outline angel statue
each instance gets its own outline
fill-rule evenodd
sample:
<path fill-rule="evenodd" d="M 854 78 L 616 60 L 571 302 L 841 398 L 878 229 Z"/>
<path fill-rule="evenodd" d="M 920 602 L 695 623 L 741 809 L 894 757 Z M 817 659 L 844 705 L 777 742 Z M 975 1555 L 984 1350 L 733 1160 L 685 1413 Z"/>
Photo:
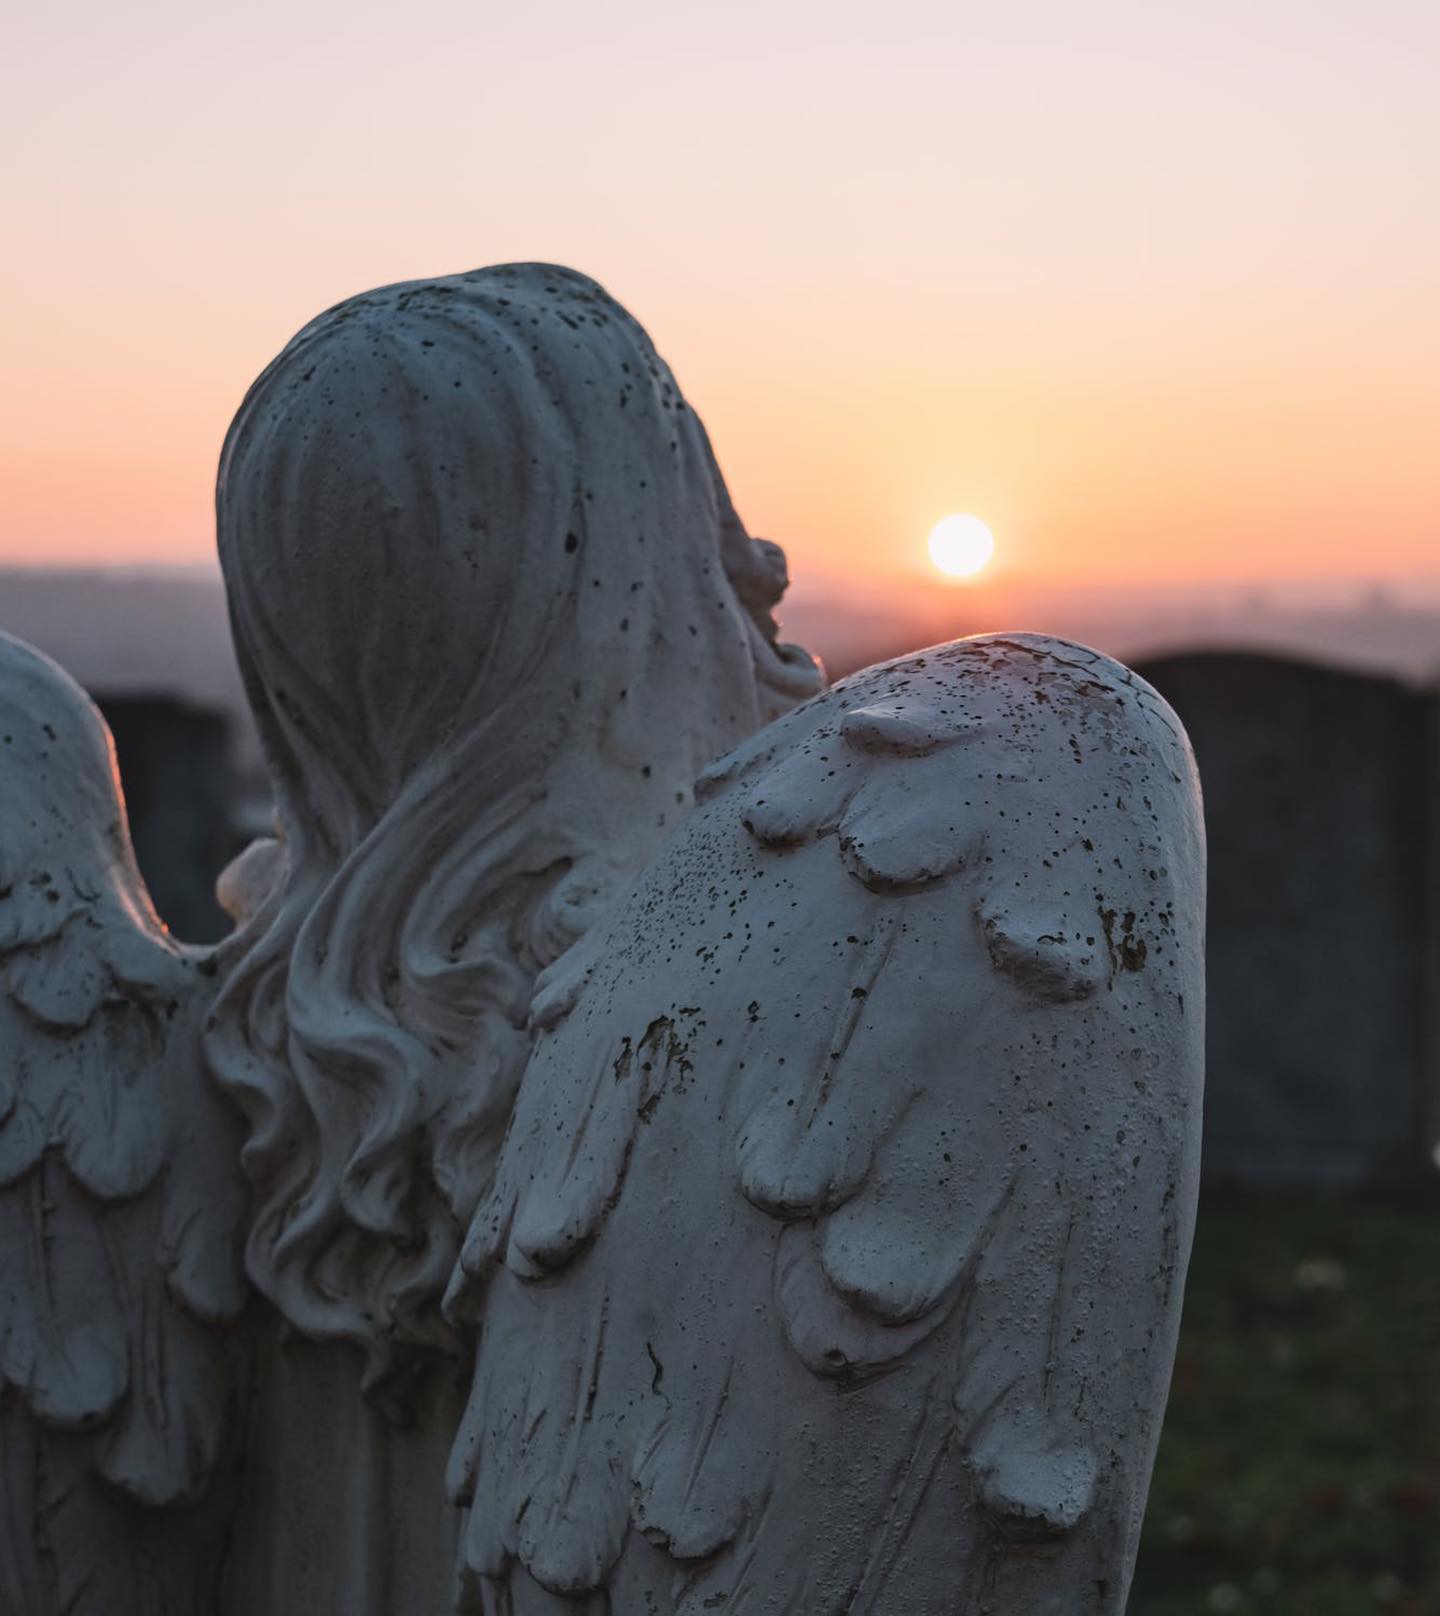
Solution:
<path fill-rule="evenodd" d="M 1203 1014 L 1203 842 L 1196 775 L 1181 725 L 1149 685 L 1097 652 L 1038 634 L 983 635 L 897 659 L 826 688 L 816 661 L 776 635 L 785 558 L 741 526 L 702 427 L 639 325 L 591 280 L 554 266 L 516 265 L 389 287 L 345 301 L 306 326 L 253 384 L 225 440 L 217 488 L 217 534 L 237 654 L 274 783 L 275 825 L 219 882 L 237 929 L 214 949 L 184 946 L 159 922 L 135 867 L 110 739 L 94 706 L 56 665 L 16 640 L 0 639 L 0 1609 L 22 1616 L 886 1616 L 1092 1616 L 1123 1611 L 1173 1355 L 1196 1195 Z"/>

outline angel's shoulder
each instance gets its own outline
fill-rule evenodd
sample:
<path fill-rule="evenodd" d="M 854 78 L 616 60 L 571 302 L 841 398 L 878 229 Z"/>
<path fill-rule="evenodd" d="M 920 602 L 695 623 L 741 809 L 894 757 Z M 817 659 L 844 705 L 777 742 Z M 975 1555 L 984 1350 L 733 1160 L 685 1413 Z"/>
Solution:
<path fill-rule="evenodd" d="M 902 892 L 929 885 L 974 862 L 983 838 L 1017 851 L 1026 823 L 1042 841 L 1059 827 L 1083 840 L 1083 826 L 1122 818 L 1133 824 L 1190 814 L 1199 800 L 1194 767 L 1183 729 L 1168 705 L 1142 678 L 1103 653 L 1047 635 L 981 635 L 896 659 L 845 679 L 718 762 L 701 780 L 698 795 L 718 817 L 735 818 L 763 849 L 788 850 L 833 835 L 846 868 L 874 891 Z"/>
<path fill-rule="evenodd" d="M 714 763 L 697 782 L 697 810 L 662 848 L 612 915 L 542 977 L 532 1011 L 538 1028 L 555 1025 L 587 994 L 593 1005 L 636 974 L 648 978 L 685 948 L 723 964 L 709 934 L 741 936 L 757 903 L 771 905 L 765 930 L 783 931 L 786 914 L 846 910 L 845 937 L 878 902 L 877 917 L 930 908 L 941 933 L 978 923 L 994 967 L 1029 991 L 1054 1001 L 1084 997 L 1111 976 L 1109 954 L 1093 939 L 1130 914 L 1168 924 L 1176 893 L 1196 889 L 1204 862 L 1199 783 L 1184 728 L 1160 695 L 1136 673 L 1101 652 L 1045 634 L 986 634 L 919 651 L 853 674 L 781 718 Z M 790 960 L 818 945 L 813 926 L 789 939 Z"/>

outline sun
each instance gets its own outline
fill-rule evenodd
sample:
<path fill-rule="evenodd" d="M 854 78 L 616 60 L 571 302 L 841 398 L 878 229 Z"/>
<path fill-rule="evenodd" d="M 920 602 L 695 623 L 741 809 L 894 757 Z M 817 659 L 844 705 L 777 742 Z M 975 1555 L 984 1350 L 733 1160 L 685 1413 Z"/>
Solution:
<path fill-rule="evenodd" d="M 956 578 L 971 577 L 983 570 L 991 561 L 995 548 L 995 539 L 989 527 L 978 517 L 970 514 L 954 514 L 945 517 L 935 525 L 928 539 L 929 555 L 934 566 L 945 575 Z"/>

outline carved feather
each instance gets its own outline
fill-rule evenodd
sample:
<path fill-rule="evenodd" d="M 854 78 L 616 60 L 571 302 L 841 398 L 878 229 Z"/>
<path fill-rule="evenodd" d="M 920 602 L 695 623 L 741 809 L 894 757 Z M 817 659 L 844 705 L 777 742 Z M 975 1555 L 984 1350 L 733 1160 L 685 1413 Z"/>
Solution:
<path fill-rule="evenodd" d="M 696 811 L 610 920 L 542 985 L 537 1038 L 490 1202 L 476 1214 L 449 1297 L 452 1313 L 484 1318 L 472 1397 L 454 1452 L 451 1490 L 469 1509 L 463 1561 L 469 1610 L 540 1610 L 536 1590 L 618 1611 L 705 1612 L 1119 1611 L 1173 1350 L 1197 1162 L 1201 1039 L 1203 850 L 1194 766 L 1175 718 L 1144 682 L 1092 651 L 1032 635 L 968 640 L 867 671 L 782 719 L 710 771 Z"/>
<path fill-rule="evenodd" d="M 23 1612 L 188 1613 L 203 1609 L 204 1539 L 212 1538 L 211 1574 L 217 1564 L 224 1523 L 199 1506 L 228 1458 L 237 1348 L 225 1331 L 246 1307 L 238 1129 L 204 1077 L 198 1038 L 215 971 L 207 954 L 176 945 L 154 914 L 134 865 L 109 735 L 96 709 L 59 668 L 22 643 L 0 635 L 0 718 L 5 772 L 0 778 L 0 1445 L 5 1449 L 0 1578 L 10 1609 Z M 184 1553 L 166 1552 L 163 1513 L 183 1510 Z"/>

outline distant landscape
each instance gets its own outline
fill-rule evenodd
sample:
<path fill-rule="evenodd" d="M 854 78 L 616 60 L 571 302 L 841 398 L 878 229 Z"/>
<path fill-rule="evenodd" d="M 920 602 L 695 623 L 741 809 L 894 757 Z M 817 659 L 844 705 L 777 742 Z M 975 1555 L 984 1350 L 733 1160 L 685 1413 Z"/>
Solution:
<path fill-rule="evenodd" d="M 1023 628 L 1059 633 L 1132 661 L 1169 651 L 1240 647 L 1268 650 L 1428 683 L 1440 678 L 1440 589 L 1392 597 L 1375 589 L 1308 599 L 1241 589 L 1184 592 L 1083 590 L 995 584 L 978 587 L 893 587 L 869 594 L 801 582 L 793 588 L 780 614 L 783 635 L 816 651 L 834 677 L 922 645 L 970 633 Z M 219 574 L 207 569 L 88 570 L 0 568 L 0 628 L 20 635 L 55 657 L 87 688 L 107 694 L 167 694 L 225 712 L 234 722 L 237 764 L 251 780 L 259 763 L 233 655 Z"/>

